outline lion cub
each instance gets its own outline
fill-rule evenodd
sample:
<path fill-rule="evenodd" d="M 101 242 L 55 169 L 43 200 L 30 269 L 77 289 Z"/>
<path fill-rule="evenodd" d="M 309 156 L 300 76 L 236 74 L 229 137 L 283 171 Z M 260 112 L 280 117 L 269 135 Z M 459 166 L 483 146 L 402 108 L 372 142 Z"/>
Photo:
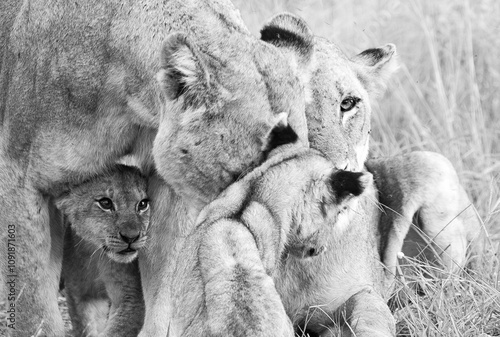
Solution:
<path fill-rule="evenodd" d="M 389 284 L 396 273 L 397 255 L 402 249 L 405 242 L 406 255 L 415 256 L 422 249 L 416 245 L 426 246 L 426 242 L 422 242 L 417 233 L 410 231 L 415 216 L 419 228 L 433 247 L 446 270 L 455 272 L 465 266 L 468 247 L 480 236 L 482 227 L 473 205 L 464 189 L 460 183 L 457 173 L 451 163 L 441 154 L 424 151 L 415 151 L 404 155 L 382 158 L 370 159 L 365 164 L 368 170 L 373 174 L 375 183 L 379 192 L 379 201 L 383 209 L 379 227 L 381 234 L 381 252 L 382 262 L 388 267 L 387 274 Z M 432 252 L 428 258 L 435 260 Z M 477 247 L 481 242 L 474 242 Z"/>
<path fill-rule="evenodd" d="M 170 336 L 293 336 L 294 331 L 273 281 L 273 275 L 290 243 L 320 239 L 318 233 L 326 226 L 335 226 L 340 234 L 349 222 L 349 209 L 371 181 L 370 173 L 356 173 L 336 170 L 331 163 L 316 151 L 308 149 L 294 149 L 283 146 L 286 150 L 276 149 L 270 159 L 223 192 L 220 197 L 205 207 L 198 217 L 197 226 L 184 243 L 183 256 L 171 289 L 173 301 L 173 318 L 170 323 Z"/>
<path fill-rule="evenodd" d="M 146 192 L 146 180 L 136 168 L 119 165 L 112 170 L 100 176 L 73 187 L 66 193 L 56 199 L 56 205 L 67 217 L 69 224 L 65 235 L 62 277 L 65 283 L 68 306 L 75 336 L 137 336 L 142 326 L 144 315 L 144 306 L 137 260 L 138 250 L 143 248 L 146 242 L 145 233 L 149 223 L 149 203 Z"/>

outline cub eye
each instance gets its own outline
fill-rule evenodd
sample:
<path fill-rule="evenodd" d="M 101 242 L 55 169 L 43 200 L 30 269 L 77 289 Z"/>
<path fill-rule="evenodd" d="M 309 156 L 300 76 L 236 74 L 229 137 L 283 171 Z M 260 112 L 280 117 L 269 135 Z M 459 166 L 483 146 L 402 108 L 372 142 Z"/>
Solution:
<path fill-rule="evenodd" d="M 145 199 L 143 199 L 138 203 L 137 208 L 139 212 L 143 212 L 147 210 L 149 207 L 149 200 Z"/>
<path fill-rule="evenodd" d="M 340 106 L 341 108 L 341 112 L 346 112 L 352 110 L 360 100 L 359 98 L 355 97 L 349 96 L 342 101 Z"/>
<path fill-rule="evenodd" d="M 102 198 L 97 201 L 100 208 L 104 210 L 112 210 L 113 208 L 113 204 L 111 199 L 107 198 Z"/>

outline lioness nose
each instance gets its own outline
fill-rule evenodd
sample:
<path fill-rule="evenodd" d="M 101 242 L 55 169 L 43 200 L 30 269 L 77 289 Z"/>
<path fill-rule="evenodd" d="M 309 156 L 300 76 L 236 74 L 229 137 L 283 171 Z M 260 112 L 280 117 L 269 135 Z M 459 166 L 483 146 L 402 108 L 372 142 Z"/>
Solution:
<path fill-rule="evenodd" d="M 129 244 L 134 242 L 138 240 L 140 235 L 140 231 L 135 229 L 130 229 L 132 230 L 126 230 L 119 232 L 119 234 L 122 240 L 127 243 Z"/>

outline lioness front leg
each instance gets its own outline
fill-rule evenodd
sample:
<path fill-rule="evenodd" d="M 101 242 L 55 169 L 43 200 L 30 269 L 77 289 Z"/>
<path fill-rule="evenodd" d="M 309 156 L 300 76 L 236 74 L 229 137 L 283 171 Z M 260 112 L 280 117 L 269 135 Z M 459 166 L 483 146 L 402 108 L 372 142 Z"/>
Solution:
<path fill-rule="evenodd" d="M 62 225 L 58 212 L 54 210 L 48 197 L 29 185 L 28 178 L 11 174 L 8 167 L 0 162 L 0 210 L 3 228 L 2 233 L 2 250 L 5 255 L 1 258 L 2 272 L 2 292 L 6 307 L 7 336 L 64 336 L 64 326 L 57 304 L 58 287 L 62 257 Z M 22 190 L 16 184 L 9 185 L 13 180 L 25 184 Z"/>

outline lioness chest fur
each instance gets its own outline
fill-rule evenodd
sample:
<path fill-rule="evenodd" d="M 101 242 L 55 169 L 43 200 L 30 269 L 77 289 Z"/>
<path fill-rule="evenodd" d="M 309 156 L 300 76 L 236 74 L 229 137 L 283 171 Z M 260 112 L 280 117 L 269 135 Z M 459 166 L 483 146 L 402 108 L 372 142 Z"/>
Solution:
<path fill-rule="evenodd" d="M 65 234 L 62 276 L 64 280 L 68 307 L 72 322 L 74 336 L 83 337 L 95 337 L 99 336 L 116 337 L 137 336 L 142 326 L 144 315 L 144 304 L 140 281 L 137 275 L 139 271 L 137 261 L 138 250 L 142 249 L 146 242 L 145 232 L 149 224 L 149 202 L 146 192 L 146 180 L 137 169 L 120 165 L 113 169 L 82 184 L 71 187 L 69 191 L 56 199 L 56 204 L 67 217 L 69 224 Z"/>
<path fill-rule="evenodd" d="M 293 329 L 275 287 L 273 277 L 290 240 L 309 240 L 327 227 L 332 227 L 340 235 L 348 224 L 351 207 L 355 207 L 356 196 L 362 193 L 366 185 L 371 184 L 371 175 L 367 173 L 356 173 L 336 170 L 331 163 L 315 150 L 291 148 L 276 150 L 265 163 L 231 186 L 217 199 L 204 208 L 198 218 L 198 225 L 186 240 L 180 258 L 183 262 L 178 268 L 171 288 L 175 311 L 170 324 L 170 336 L 197 336 L 206 335 L 229 336 L 293 336 Z"/>

